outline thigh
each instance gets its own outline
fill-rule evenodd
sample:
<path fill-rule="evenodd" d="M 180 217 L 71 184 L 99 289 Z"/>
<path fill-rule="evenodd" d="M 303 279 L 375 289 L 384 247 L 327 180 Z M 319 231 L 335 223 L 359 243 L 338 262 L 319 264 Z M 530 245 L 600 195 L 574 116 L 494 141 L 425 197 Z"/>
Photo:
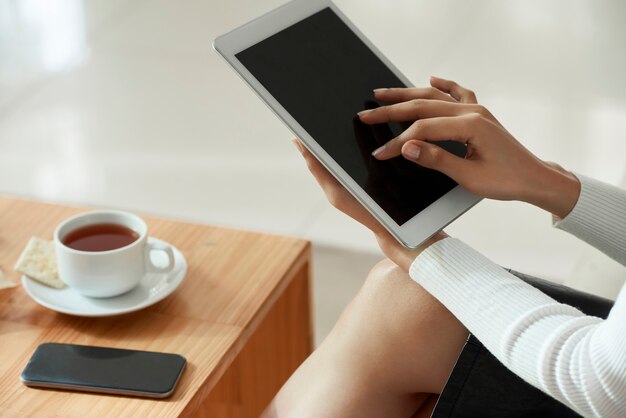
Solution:
<path fill-rule="evenodd" d="M 362 367 L 367 363 L 370 371 L 376 375 L 381 383 L 396 392 L 409 393 L 419 392 L 440 393 L 469 334 L 465 327 L 437 300 L 409 277 L 407 273 L 387 259 L 376 266 L 355 298 L 345 311 L 328 338 L 329 351 L 337 351 L 335 355 L 347 364 L 354 363 Z"/>
<path fill-rule="evenodd" d="M 272 405 L 275 415 L 304 417 L 345 416 L 410 416 L 430 399 L 428 393 L 440 393 L 468 336 L 468 332 L 445 307 L 409 278 L 406 273 L 389 261 L 383 261 L 375 267 L 354 299 L 345 310 L 332 331 L 320 346 L 299 368 L 280 391 Z"/>

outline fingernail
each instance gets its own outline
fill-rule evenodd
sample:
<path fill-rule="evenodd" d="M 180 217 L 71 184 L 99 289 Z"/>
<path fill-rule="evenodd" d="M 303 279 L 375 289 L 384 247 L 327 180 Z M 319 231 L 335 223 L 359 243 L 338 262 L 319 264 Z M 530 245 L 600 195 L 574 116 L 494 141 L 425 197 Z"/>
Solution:
<path fill-rule="evenodd" d="M 411 144 L 407 144 L 403 149 L 403 153 L 407 159 L 414 160 L 418 160 L 418 159 L 420 155 L 420 149 L 417 145 Z"/>
<path fill-rule="evenodd" d="M 389 89 L 386 88 L 376 88 L 378 89 L 374 89 L 373 92 L 376 93 L 384 92 L 385 91 Z"/>
<path fill-rule="evenodd" d="M 385 148 L 385 145 L 383 145 L 372 152 L 372 156 L 374 156 L 376 158 L 380 156 L 383 152 Z"/>
<path fill-rule="evenodd" d="M 369 110 L 365 110 L 358 112 L 358 115 L 361 116 L 365 115 L 371 112 L 373 110 L 371 109 L 367 109 Z"/>
<path fill-rule="evenodd" d="M 298 140 L 294 139 L 293 138 L 292 142 L 296 148 L 297 148 L 300 153 L 304 153 L 303 152 L 302 146 Z"/>

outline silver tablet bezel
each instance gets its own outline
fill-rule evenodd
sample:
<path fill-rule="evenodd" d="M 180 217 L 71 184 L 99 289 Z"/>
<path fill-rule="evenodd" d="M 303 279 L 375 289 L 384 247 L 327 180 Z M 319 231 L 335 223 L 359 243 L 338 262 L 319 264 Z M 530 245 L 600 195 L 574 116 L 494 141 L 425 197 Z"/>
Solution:
<path fill-rule="evenodd" d="M 402 225 L 398 225 L 332 158 L 237 59 L 235 55 L 274 34 L 328 7 L 388 66 L 390 70 L 408 86 L 412 84 L 352 23 L 330 0 L 294 0 L 252 21 L 213 40 L 213 47 L 236 71 L 256 93 L 318 159 L 359 202 L 401 243 L 408 248 L 415 248 L 434 234 L 446 226 L 481 200 L 478 196 L 472 194 L 460 186 L 454 188 Z"/>

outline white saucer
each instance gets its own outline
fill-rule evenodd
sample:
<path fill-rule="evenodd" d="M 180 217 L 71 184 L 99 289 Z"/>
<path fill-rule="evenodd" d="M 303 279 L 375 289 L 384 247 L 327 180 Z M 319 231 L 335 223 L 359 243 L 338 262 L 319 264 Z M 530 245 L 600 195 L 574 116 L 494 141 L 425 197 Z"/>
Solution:
<path fill-rule="evenodd" d="M 25 276 L 22 277 L 22 284 L 28 295 L 37 303 L 52 310 L 66 314 L 89 317 L 100 317 L 117 315 L 136 311 L 157 303 L 169 295 L 180 285 L 187 271 L 187 265 L 184 255 L 173 246 L 175 261 L 174 269 L 168 273 L 147 273 L 142 279 L 137 287 L 122 295 L 110 298 L 92 298 L 83 296 L 71 288 L 56 289 L 44 285 Z M 167 258 L 165 254 L 155 251 L 150 255 L 155 265 L 167 265 Z M 158 239 L 149 237 L 148 242 L 164 242 Z"/>

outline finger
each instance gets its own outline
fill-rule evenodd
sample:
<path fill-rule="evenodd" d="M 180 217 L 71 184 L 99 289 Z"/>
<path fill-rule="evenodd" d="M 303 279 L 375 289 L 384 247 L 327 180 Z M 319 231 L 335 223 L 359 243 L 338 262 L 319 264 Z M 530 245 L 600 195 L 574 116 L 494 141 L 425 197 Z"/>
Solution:
<path fill-rule="evenodd" d="M 379 142 L 373 135 L 371 127 L 361 122 L 359 118 L 355 116 L 353 119 L 353 126 L 354 136 L 363 162 L 366 166 L 371 159 L 371 154 L 374 149 L 376 149 L 388 141 L 394 135 L 391 135 L 383 141 Z"/>
<path fill-rule="evenodd" d="M 431 86 L 444 92 L 449 94 L 455 99 L 463 103 L 476 104 L 477 100 L 476 96 L 474 92 L 461 86 L 453 81 L 440 78 L 432 76 L 430 80 Z"/>
<path fill-rule="evenodd" d="M 474 114 L 467 114 L 467 115 L 448 117 L 442 117 L 418 120 L 407 130 L 397 137 L 393 139 L 383 146 L 374 151 L 372 155 L 379 160 L 386 160 L 400 155 L 402 147 L 407 141 L 416 139 L 423 141 L 429 141 L 452 140 L 466 144 L 473 138 L 473 133 L 476 128 L 476 123 L 482 122 L 481 117 Z"/>
<path fill-rule="evenodd" d="M 357 115 L 356 118 L 360 126 L 366 128 L 369 135 L 373 140 L 374 145 L 368 153 L 368 156 L 371 155 L 371 151 L 383 145 L 395 136 L 394 135 L 389 124 L 377 124 L 373 126 L 369 126 L 363 123 Z M 377 102 L 373 101 L 366 101 L 364 110 L 371 110 L 380 108 L 380 106 Z"/>
<path fill-rule="evenodd" d="M 292 139 L 292 142 L 297 149 L 302 155 L 305 149 L 300 140 L 296 138 Z"/>
<path fill-rule="evenodd" d="M 388 141 L 394 137 L 394 134 L 392 130 L 390 125 L 386 123 L 377 124 L 369 125 L 363 124 L 371 130 L 371 134 L 375 140 L 377 144 L 372 150 L 381 146 L 388 142 Z"/>
<path fill-rule="evenodd" d="M 339 182 L 297 139 L 293 139 L 293 143 L 303 155 L 309 169 L 320 186 L 331 204 L 341 211 L 377 234 L 385 229 Z"/>
<path fill-rule="evenodd" d="M 325 193 L 328 194 L 327 192 L 334 187 L 342 187 L 334 177 L 303 145 L 298 139 L 292 141 L 301 153 L 304 158 L 308 168 L 311 172 L 320 186 L 321 186 Z"/>
<path fill-rule="evenodd" d="M 425 99 L 449 101 L 451 102 L 455 101 L 452 97 L 436 88 L 430 87 L 424 88 L 382 88 L 374 90 L 374 95 L 376 99 L 385 102 L 396 103 L 416 99 Z"/>
<path fill-rule="evenodd" d="M 375 109 L 365 110 L 357 113 L 362 122 L 369 124 L 376 124 L 392 122 L 412 121 L 422 119 L 445 116 L 458 116 L 463 114 L 476 112 L 476 105 L 470 105 L 437 100 L 432 100 L 417 99 L 409 101 L 381 107 Z"/>
<path fill-rule="evenodd" d="M 464 179 L 470 177 L 473 162 L 459 157 L 451 153 L 436 145 L 424 141 L 412 140 L 405 143 L 402 148 L 402 155 L 408 160 L 416 163 L 424 167 L 436 170 L 445 174 L 454 180 L 459 183 Z"/>

